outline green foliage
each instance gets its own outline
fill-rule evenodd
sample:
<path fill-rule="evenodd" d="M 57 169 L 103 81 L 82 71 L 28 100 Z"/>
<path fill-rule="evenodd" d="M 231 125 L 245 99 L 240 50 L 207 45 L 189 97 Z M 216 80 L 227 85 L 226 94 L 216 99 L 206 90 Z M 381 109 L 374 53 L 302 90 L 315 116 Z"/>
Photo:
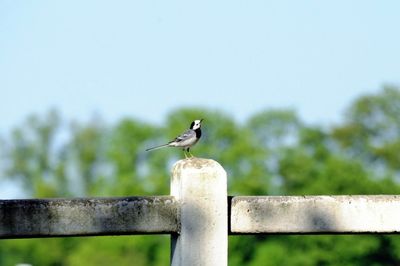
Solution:
<path fill-rule="evenodd" d="M 397 150 L 400 146 L 400 90 L 393 87 L 386 87 L 381 93 L 374 95 L 366 95 L 356 100 L 349 110 L 344 124 L 339 126 L 333 130 L 332 134 L 334 139 L 338 141 L 342 147 L 346 150 L 349 155 L 360 157 L 366 163 L 376 167 L 383 167 L 390 171 L 400 171 L 400 156 Z"/>
<path fill-rule="evenodd" d="M 121 265 L 136 265 L 140 266 L 149 265 L 167 265 L 169 260 L 169 255 L 167 247 L 170 239 L 162 236 L 146 236 L 124 237 L 119 236 L 117 237 L 98 237 L 81 240 L 78 248 L 67 257 L 65 265 L 71 266 L 78 265 L 96 266 Z"/>
<path fill-rule="evenodd" d="M 169 175 L 172 164 L 183 156 L 183 152 L 176 149 L 164 149 L 153 152 L 145 152 L 145 148 L 167 142 L 187 128 L 192 120 L 204 117 L 202 141 L 191 150 L 196 156 L 211 158 L 220 162 L 228 172 L 229 195 L 268 195 L 272 194 L 295 195 L 352 194 L 399 194 L 400 156 L 400 92 L 396 87 L 384 88 L 379 94 L 362 96 L 351 105 L 343 122 L 331 128 L 306 125 L 292 110 L 266 110 L 254 115 L 242 124 L 236 122 L 229 114 L 214 110 L 188 108 L 175 110 L 168 115 L 164 127 L 155 126 L 142 121 L 126 118 L 111 127 L 94 118 L 88 123 L 74 123 L 68 126 L 54 110 L 42 116 L 32 116 L 22 125 L 1 139 L 0 176 L 21 185 L 28 197 L 156 195 L 169 194 Z M 229 265 L 400 265 L 400 240 L 392 236 L 269 236 L 232 236 L 229 240 Z M 51 239 L 4 240 L 0 246 L 0 265 L 13 265 L 24 262 L 36 265 L 169 265 L 169 236 L 127 236 L 122 237 L 65 238 Z"/>

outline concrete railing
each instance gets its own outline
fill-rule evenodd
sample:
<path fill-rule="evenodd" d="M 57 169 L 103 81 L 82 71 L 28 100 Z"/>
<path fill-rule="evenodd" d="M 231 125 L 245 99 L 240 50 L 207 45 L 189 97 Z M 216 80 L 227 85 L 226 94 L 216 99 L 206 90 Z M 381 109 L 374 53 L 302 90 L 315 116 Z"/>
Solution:
<path fill-rule="evenodd" d="M 19 238 L 104 235 L 149 234 L 171 234 L 172 248 L 171 265 L 227 265 L 227 234 L 321 234 L 396 233 L 400 232 L 400 196 L 391 195 L 363 196 L 297 196 L 227 197 L 227 174 L 218 163 L 212 160 L 194 158 L 177 162 L 172 170 L 171 196 L 134 197 L 116 198 L 7 200 L 0 200 L 0 238 Z"/>
<path fill-rule="evenodd" d="M 142 234 L 160 234 L 173 233 L 178 231 L 178 204 L 174 197 L 168 196 L 157 196 L 153 197 L 98 198 L 66 199 L 40 199 L 18 200 L 0 200 L 0 238 L 20 238 L 82 236 L 105 235 Z"/>
<path fill-rule="evenodd" d="M 259 233 L 274 234 L 312 234 L 316 233 L 333 234 L 389 233 L 396 233 L 400 232 L 400 196 L 394 195 L 371 195 L 367 196 L 274 196 L 252 197 L 232 197 L 230 221 L 231 221 L 231 233 L 236 234 L 255 234 Z"/>

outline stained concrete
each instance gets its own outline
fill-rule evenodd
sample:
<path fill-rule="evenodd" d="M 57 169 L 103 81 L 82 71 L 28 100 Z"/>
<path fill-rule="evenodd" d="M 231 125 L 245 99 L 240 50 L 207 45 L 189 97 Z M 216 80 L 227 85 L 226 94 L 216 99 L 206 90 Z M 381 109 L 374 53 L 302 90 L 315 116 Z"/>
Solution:
<path fill-rule="evenodd" d="M 372 233 L 396 233 L 400 232 L 400 196 L 396 195 L 373 195 L 363 196 L 265 196 L 235 197 L 231 198 L 231 216 L 230 233 L 237 234 L 280 233 L 284 234 L 295 233 L 322 233 L 345 234 Z"/>
<path fill-rule="evenodd" d="M 39 199 L 17 200 L 0 200 L 0 238 L 47 237 L 61 236 L 138 234 L 164 234 L 178 231 L 178 223 L 177 202 L 172 196 L 155 196 L 153 197 L 96 198 L 64 199 Z"/>

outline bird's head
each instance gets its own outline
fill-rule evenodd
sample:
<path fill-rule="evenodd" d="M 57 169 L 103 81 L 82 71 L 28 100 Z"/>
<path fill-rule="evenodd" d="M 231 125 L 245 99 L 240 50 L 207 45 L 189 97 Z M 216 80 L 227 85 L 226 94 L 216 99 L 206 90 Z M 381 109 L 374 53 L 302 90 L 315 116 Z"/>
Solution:
<path fill-rule="evenodd" d="M 198 120 L 195 120 L 191 123 L 190 128 L 190 129 L 195 130 L 201 128 L 201 122 L 204 120 L 202 119 Z"/>

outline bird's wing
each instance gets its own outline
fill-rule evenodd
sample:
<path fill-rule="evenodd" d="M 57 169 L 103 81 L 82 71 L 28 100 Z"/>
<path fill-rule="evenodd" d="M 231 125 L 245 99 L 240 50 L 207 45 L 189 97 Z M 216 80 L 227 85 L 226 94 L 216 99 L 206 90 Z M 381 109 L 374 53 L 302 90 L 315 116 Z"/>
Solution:
<path fill-rule="evenodd" d="M 177 137 L 172 141 L 170 142 L 179 142 L 189 139 L 193 137 L 195 137 L 196 134 L 194 130 L 190 129 L 186 131 L 182 134 Z"/>

